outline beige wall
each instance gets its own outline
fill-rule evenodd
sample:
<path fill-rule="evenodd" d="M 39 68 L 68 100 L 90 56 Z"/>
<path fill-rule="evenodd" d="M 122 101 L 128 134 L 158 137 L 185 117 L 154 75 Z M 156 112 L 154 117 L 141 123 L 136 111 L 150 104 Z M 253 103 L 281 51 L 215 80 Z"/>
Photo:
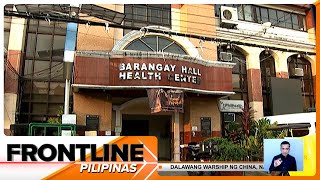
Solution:
<path fill-rule="evenodd" d="M 201 34 L 205 36 L 214 37 L 216 34 L 215 22 L 214 17 L 208 17 L 208 14 L 214 14 L 214 7 L 211 5 L 190 5 L 186 4 L 179 8 L 172 8 L 172 30 L 176 32 L 180 32 L 194 34 Z M 101 27 L 86 25 L 79 25 L 78 30 L 77 46 L 77 50 L 91 50 L 110 51 L 116 43 L 118 41 L 123 37 L 123 30 L 120 29 L 110 28 L 109 32 L 105 31 L 105 27 Z M 217 45 L 208 41 L 205 41 L 202 43 L 203 51 L 201 51 L 200 44 L 198 39 L 192 39 L 188 38 L 192 43 L 193 45 L 197 47 L 201 57 L 208 60 L 217 60 L 217 52 L 216 54 Z M 124 5 L 100 5 L 106 7 L 119 12 L 124 12 Z M 93 19 L 96 21 L 102 21 L 97 19 Z M 86 19 L 89 20 L 94 20 L 92 19 Z M 192 48 L 190 47 L 184 47 L 187 48 Z M 191 15 L 196 14 L 198 15 Z"/>
<path fill-rule="evenodd" d="M 198 131 L 201 131 L 201 123 L 200 118 L 203 117 L 211 117 L 211 122 L 212 128 L 211 126 L 212 131 L 220 131 L 221 129 L 220 113 L 218 108 L 217 99 L 212 97 L 213 98 L 207 99 L 209 98 L 192 98 L 190 102 L 190 116 L 191 126 L 196 126 L 198 127 Z"/>
<path fill-rule="evenodd" d="M 310 28 L 309 30 L 308 28 L 309 42 L 314 43 L 316 43 L 315 32 L 315 28 Z"/>
<path fill-rule="evenodd" d="M 16 110 L 17 94 L 9 93 L 5 93 L 4 96 L 4 128 L 5 130 L 9 130 L 11 124 L 15 124 L 15 114 Z"/>
<path fill-rule="evenodd" d="M 316 56 L 307 56 L 307 60 L 311 63 L 312 72 L 312 76 L 316 76 Z"/>
<path fill-rule="evenodd" d="M 25 32 L 26 25 L 25 27 L 26 21 L 26 19 L 14 17 L 12 17 L 10 32 L 9 42 L 8 47 L 9 50 L 16 50 L 20 51 L 23 50 L 24 46 Z"/>
<path fill-rule="evenodd" d="M 122 114 L 131 114 L 148 115 L 152 115 L 151 112 L 148 102 L 147 98 L 145 101 L 141 101 L 132 104 L 127 107 L 126 107 L 122 110 L 121 111 Z M 156 115 L 172 115 L 172 113 L 166 112 L 159 112 L 161 113 L 156 113 Z"/>
<path fill-rule="evenodd" d="M 112 108 L 112 104 L 108 99 L 108 98 L 102 95 L 96 95 L 98 94 L 91 95 L 78 93 L 74 93 L 73 95 L 74 101 L 74 112 L 77 116 L 77 124 L 81 125 L 85 125 L 86 123 L 86 118 L 85 118 L 87 114 L 95 115 L 99 115 L 100 117 L 100 131 L 110 131 L 111 129 Z"/>
<path fill-rule="evenodd" d="M 216 35 L 216 30 L 214 14 L 214 6 L 212 5 L 194 4 L 183 4 L 180 10 L 181 13 L 180 18 L 180 28 L 181 32 L 185 33 L 192 34 L 202 35 L 210 37 L 215 37 Z M 203 51 L 202 53 L 201 48 L 197 48 L 200 54 L 203 59 L 213 60 L 217 60 L 217 55 L 216 51 L 217 45 L 208 41 L 206 41 L 202 43 Z M 199 40 L 200 39 L 189 39 L 196 47 L 200 47 Z"/>
<path fill-rule="evenodd" d="M 82 24 L 78 26 L 77 43 L 77 50 L 93 50 L 108 51 L 112 50 L 113 47 L 115 42 L 122 38 L 123 34 L 123 30 L 113 28 L 109 28 L 109 32 L 105 30 L 105 27 L 85 25 Z M 123 5 L 107 4 L 98 4 L 96 5 L 100 6 L 113 10 L 120 12 L 123 12 Z M 100 19 L 94 18 L 83 18 L 81 19 L 100 22 L 105 22 Z"/>

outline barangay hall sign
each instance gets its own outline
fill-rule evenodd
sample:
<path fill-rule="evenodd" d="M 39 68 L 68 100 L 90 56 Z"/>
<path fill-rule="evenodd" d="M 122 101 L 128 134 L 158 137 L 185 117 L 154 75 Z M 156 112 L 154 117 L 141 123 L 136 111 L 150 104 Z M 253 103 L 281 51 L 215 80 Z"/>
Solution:
<path fill-rule="evenodd" d="M 100 58 L 84 56 L 77 56 L 75 62 L 75 79 L 74 83 L 79 87 L 89 87 L 86 85 L 92 85 L 92 87 L 125 88 L 147 88 L 180 88 L 186 90 L 192 90 L 204 93 L 229 93 L 233 92 L 232 81 L 232 65 L 220 62 L 206 62 L 171 59 L 153 58 L 135 58 L 131 57 L 115 58 Z"/>
<path fill-rule="evenodd" d="M 167 78 L 169 81 L 182 82 L 197 84 L 200 84 L 201 80 L 201 73 L 199 68 L 190 67 L 184 66 L 177 67 L 177 65 L 173 64 L 148 63 L 120 63 L 119 66 L 119 79 L 122 80 L 151 80 L 160 81 L 164 78 Z M 180 73 L 175 73 L 178 72 Z"/>

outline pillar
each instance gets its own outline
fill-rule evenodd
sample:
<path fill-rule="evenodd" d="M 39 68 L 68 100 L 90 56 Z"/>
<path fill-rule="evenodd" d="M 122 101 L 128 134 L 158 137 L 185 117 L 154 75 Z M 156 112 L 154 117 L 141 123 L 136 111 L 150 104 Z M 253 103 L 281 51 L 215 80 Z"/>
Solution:
<path fill-rule="evenodd" d="M 122 115 L 121 110 L 119 106 L 113 106 L 113 108 L 116 112 L 116 119 L 115 130 L 115 134 L 116 136 L 120 136 L 121 134 L 122 133 L 118 131 L 117 130 L 116 132 L 117 128 L 121 128 L 121 132 L 122 131 Z"/>
<path fill-rule="evenodd" d="M 176 162 L 180 162 L 180 128 L 179 124 L 180 126 L 180 122 L 179 113 L 177 112 L 174 113 L 173 123 L 173 127 L 174 141 L 174 150 L 173 161 Z"/>
<path fill-rule="evenodd" d="M 246 49 L 248 53 L 249 52 L 246 58 L 247 60 L 247 75 L 248 89 L 249 105 L 253 110 L 254 111 L 253 116 L 254 120 L 258 120 L 258 119 L 263 117 L 263 100 L 261 82 L 260 60 L 260 56 L 261 50 L 258 48 L 249 47 Z"/>
<path fill-rule="evenodd" d="M 21 74 L 21 65 L 23 62 L 23 54 L 25 38 L 26 30 L 26 19 L 14 17 L 12 17 L 7 55 L 7 59 L 8 61 L 5 67 L 4 92 L 4 131 L 5 135 L 10 135 L 10 125 L 15 123 L 16 117 L 17 106 L 17 102 L 19 91 L 19 76 L 16 74 Z M 10 66 L 12 68 L 7 68 Z"/>
<path fill-rule="evenodd" d="M 75 48 L 77 36 L 77 29 L 78 25 L 75 23 L 68 23 L 67 26 L 66 38 L 65 42 L 64 57 L 63 62 L 64 60 L 64 67 L 65 87 L 64 109 L 64 113 L 62 117 L 62 124 L 76 124 L 76 118 L 72 121 L 68 121 L 71 119 L 72 115 L 71 116 L 69 115 L 70 95 L 70 91 L 72 75 L 73 64 L 75 57 Z M 67 130 L 63 130 L 65 131 L 62 131 L 62 136 L 69 136 L 71 135 L 71 131 Z"/>
<path fill-rule="evenodd" d="M 311 65 L 312 77 L 313 84 L 314 98 L 316 101 L 316 56 L 307 56 L 307 60 L 309 61 Z"/>
<path fill-rule="evenodd" d="M 275 57 L 275 63 L 276 77 L 279 78 L 284 78 L 288 79 L 289 78 L 288 65 L 287 61 L 290 56 L 294 54 L 295 53 L 285 52 L 278 52 L 275 54 L 279 57 Z"/>

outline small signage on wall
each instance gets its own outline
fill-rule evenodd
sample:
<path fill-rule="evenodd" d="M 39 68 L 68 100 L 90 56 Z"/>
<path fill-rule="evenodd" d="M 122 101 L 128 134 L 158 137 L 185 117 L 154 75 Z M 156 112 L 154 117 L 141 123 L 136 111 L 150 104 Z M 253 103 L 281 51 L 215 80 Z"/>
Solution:
<path fill-rule="evenodd" d="M 105 131 L 105 135 L 107 136 L 111 136 L 111 131 Z"/>
<path fill-rule="evenodd" d="M 207 137 L 211 136 L 211 117 L 202 117 L 200 118 L 201 122 L 201 134 L 203 137 Z"/>
<path fill-rule="evenodd" d="M 100 118 L 99 115 L 86 115 L 86 131 L 98 131 L 99 129 L 99 122 Z"/>
<path fill-rule="evenodd" d="M 220 112 L 242 112 L 244 107 L 244 101 L 242 100 L 220 100 L 219 105 Z"/>

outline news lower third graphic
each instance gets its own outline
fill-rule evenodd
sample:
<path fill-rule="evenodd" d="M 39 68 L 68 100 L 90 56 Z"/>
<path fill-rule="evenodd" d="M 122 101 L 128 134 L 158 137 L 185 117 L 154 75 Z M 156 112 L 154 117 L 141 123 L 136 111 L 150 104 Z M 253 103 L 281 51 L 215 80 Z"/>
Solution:
<path fill-rule="evenodd" d="M 5 179 L 65 179 L 69 177 L 76 178 L 87 178 L 108 177 L 112 179 L 116 178 L 137 179 L 145 179 L 158 177 L 157 171 L 158 167 L 157 162 L 158 149 L 157 144 L 157 137 L 132 137 L 122 136 L 118 137 L 98 138 L 94 139 L 90 137 L 79 139 L 71 139 L 69 136 L 59 140 L 51 137 L 37 137 L 39 141 L 32 141 L 29 139 L 21 139 L 13 142 L 1 142 L 6 143 L 3 149 L 0 149 L 2 155 L 0 165 L 0 177 L 5 177 Z M 7 173 L 20 170 L 25 173 Z M 3 162 L 4 156 L 6 156 L 6 160 Z M 73 142 L 71 144 L 66 142 Z"/>
<path fill-rule="evenodd" d="M 264 170 L 263 163 L 159 163 L 158 166 L 158 171 L 262 171 Z"/>

